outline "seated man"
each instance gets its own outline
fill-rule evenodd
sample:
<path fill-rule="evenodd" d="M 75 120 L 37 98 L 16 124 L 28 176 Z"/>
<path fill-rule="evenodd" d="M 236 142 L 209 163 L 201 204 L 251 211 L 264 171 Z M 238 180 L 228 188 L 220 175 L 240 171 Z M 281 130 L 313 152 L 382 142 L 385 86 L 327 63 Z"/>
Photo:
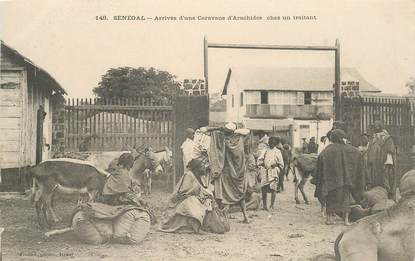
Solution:
<path fill-rule="evenodd" d="M 116 166 L 111 166 L 111 169 L 108 170 L 111 174 L 107 180 L 103 188 L 102 194 L 104 198 L 102 202 L 111 205 L 121 205 L 120 197 L 126 194 L 130 191 L 132 184 L 129 174 L 129 169 L 133 166 L 134 160 L 133 156 L 129 153 L 123 153 L 119 158 Z"/>
<path fill-rule="evenodd" d="M 213 195 L 203 184 L 201 178 L 207 173 L 204 164 L 198 159 L 192 159 L 187 166 L 187 169 L 182 177 L 179 181 L 173 193 L 169 199 L 166 217 L 167 215 L 166 221 L 162 223 L 159 230 L 163 232 L 175 232 L 181 230 L 188 230 L 200 234 L 204 234 L 201 228 L 205 217 L 206 217 L 207 211 L 212 210 L 212 203 Z"/>

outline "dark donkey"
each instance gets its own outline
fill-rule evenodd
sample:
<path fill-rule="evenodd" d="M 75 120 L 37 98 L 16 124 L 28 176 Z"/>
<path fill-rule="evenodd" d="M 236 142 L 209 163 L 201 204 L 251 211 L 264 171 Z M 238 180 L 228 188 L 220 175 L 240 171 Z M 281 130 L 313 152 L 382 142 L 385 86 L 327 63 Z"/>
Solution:
<path fill-rule="evenodd" d="M 32 168 L 30 172 L 34 179 L 33 186 L 32 200 L 35 205 L 39 224 L 42 228 L 42 219 L 41 214 L 43 213 L 46 224 L 50 227 L 49 217 L 53 223 L 59 223 L 61 220 L 55 212 L 54 207 L 54 198 L 56 194 L 87 194 L 89 203 L 96 201 L 98 195 L 102 193 L 102 190 L 108 178 L 111 174 L 92 165 L 85 161 L 63 158 L 44 161 Z M 136 158 L 134 164 L 152 169 L 157 168 L 157 164 L 150 158 L 148 153 L 137 153 L 139 154 Z"/>

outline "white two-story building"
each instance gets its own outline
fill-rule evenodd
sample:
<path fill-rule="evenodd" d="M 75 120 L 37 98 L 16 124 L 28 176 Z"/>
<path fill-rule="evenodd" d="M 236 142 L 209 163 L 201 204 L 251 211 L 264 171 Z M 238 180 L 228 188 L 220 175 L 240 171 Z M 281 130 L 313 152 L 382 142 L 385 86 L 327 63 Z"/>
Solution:
<path fill-rule="evenodd" d="M 301 147 L 303 138 L 308 139 L 315 136 L 317 140 L 330 130 L 333 117 L 333 99 L 334 69 L 326 68 L 265 68 L 251 67 L 241 68 L 229 68 L 222 94 L 227 99 L 226 110 L 226 120 L 242 124 L 246 127 L 255 130 L 273 131 L 287 137 L 295 147 Z M 354 68 L 344 68 L 341 72 L 341 81 L 358 83 L 360 92 L 381 92 L 378 89 L 365 80 Z"/>

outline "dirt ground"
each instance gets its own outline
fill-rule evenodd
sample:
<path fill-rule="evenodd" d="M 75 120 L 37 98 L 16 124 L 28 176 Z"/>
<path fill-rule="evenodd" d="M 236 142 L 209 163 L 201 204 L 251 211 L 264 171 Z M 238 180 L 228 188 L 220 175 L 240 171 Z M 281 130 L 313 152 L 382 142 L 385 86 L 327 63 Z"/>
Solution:
<path fill-rule="evenodd" d="M 136 246 L 113 244 L 97 246 L 86 245 L 78 242 L 75 236 L 71 232 L 46 239 L 37 226 L 35 211 L 29 201 L 21 199 L 0 199 L 0 206 L 1 214 L 0 227 L 6 227 L 2 237 L 3 255 L 3 260 L 124 260 L 231 260 L 308 260 L 315 255 L 325 253 L 333 253 L 334 242 L 337 236 L 345 227 L 342 225 L 326 226 L 320 212 L 320 205 L 313 197 L 314 185 L 307 184 L 306 190 L 311 200 L 311 205 L 295 205 L 293 197 L 293 184 L 290 180 L 285 182 L 286 191 L 277 195 L 277 209 L 271 212 L 261 210 L 248 212 L 252 222 L 248 224 L 239 223 L 242 218 L 241 212 L 233 214 L 235 219 L 231 219 L 231 231 L 223 235 L 210 234 L 206 235 L 180 234 L 169 234 L 156 231 L 157 225 L 153 228 L 145 241 Z M 155 190 L 148 199 L 155 209 L 157 215 L 160 216 L 169 194 Z M 68 220 L 75 200 L 66 198 L 58 201 L 62 203 L 57 211 Z"/>

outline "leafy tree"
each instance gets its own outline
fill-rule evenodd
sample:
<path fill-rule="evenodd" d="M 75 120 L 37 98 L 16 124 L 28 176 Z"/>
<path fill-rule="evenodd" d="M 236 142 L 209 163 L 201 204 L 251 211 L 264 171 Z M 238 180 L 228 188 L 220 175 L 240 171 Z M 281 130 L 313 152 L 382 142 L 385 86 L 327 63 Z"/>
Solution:
<path fill-rule="evenodd" d="M 180 85 L 175 76 L 166 71 L 161 71 L 154 68 L 147 68 L 141 67 L 137 68 L 125 67 L 121 67 L 117 68 L 111 68 L 103 76 L 97 87 L 93 89 L 95 95 L 100 98 L 132 98 L 136 97 L 153 98 L 156 100 L 170 98 L 175 94 L 180 94 L 181 92 Z"/>
<path fill-rule="evenodd" d="M 409 81 L 406 84 L 406 86 L 409 90 L 409 94 L 415 95 L 415 77 L 410 77 Z"/>

